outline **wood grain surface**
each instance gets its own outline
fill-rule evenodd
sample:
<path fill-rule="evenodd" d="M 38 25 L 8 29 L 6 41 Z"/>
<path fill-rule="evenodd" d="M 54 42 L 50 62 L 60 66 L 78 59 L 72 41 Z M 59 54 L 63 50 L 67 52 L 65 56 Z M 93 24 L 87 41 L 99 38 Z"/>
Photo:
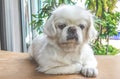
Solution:
<path fill-rule="evenodd" d="M 30 59 L 30 57 L 28 53 L 22 53 L 14 52 L 4 51 L 0 51 L 0 79 L 120 79 L 120 56 L 96 56 L 98 62 L 98 66 L 99 74 L 96 78 L 88 78 L 83 76 L 79 74 L 69 75 L 46 75 L 42 73 L 36 71 L 35 69 L 37 66 L 37 65 L 34 61 Z"/>

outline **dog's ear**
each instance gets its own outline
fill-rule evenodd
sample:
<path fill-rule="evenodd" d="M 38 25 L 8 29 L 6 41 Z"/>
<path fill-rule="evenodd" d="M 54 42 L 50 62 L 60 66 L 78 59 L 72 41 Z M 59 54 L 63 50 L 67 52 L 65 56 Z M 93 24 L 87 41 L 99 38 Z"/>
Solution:
<path fill-rule="evenodd" d="M 88 31 L 88 40 L 90 40 L 90 41 L 96 38 L 98 33 L 97 32 L 94 26 L 94 24 L 92 16 L 91 15 L 90 19 Z"/>
<path fill-rule="evenodd" d="M 45 24 L 43 28 L 43 32 L 48 36 L 50 37 L 54 37 L 56 34 L 56 30 L 54 22 L 54 15 L 51 15 Z"/>

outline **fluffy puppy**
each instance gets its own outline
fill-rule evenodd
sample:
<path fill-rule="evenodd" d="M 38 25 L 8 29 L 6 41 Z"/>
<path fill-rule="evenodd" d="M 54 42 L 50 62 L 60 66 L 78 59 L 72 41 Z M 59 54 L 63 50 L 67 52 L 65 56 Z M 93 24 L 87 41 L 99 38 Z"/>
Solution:
<path fill-rule="evenodd" d="M 97 32 L 96 31 L 93 25 L 93 21 L 92 16 L 90 12 L 78 6 L 64 5 L 57 8 L 57 9 L 52 12 L 52 14 L 44 26 L 43 34 L 35 38 L 29 48 L 29 51 L 34 60 L 35 59 L 39 66 L 37 69 L 37 70 L 46 74 L 71 74 L 80 73 L 85 76 L 89 77 L 93 77 L 97 76 L 98 72 L 97 67 L 96 69 L 97 63 L 97 62 L 94 56 L 93 51 L 89 45 L 88 42 L 95 37 Z"/>

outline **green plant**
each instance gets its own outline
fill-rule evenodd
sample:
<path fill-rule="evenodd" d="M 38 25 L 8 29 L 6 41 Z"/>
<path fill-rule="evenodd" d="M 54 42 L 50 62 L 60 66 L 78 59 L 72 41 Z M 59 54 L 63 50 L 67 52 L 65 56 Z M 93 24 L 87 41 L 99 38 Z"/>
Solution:
<path fill-rule="evenodd" d="M 96 42 L 96 43 L 92 45 L 92 47 L 95 53 L 95 55 L 115 55 L 119 53 L 120 51 L 120 50 L 116 48 L 111 45 L 107 46 L 108 45 L 99 44 L 99 42 Z M 107 52 L 106 53 L 106 51 L 107 51 Z"/>
<path fill-rule="evenodd" d="M 86 6 L 90 9 L 91 9 L 93 13 L 95 13 L 96 18 L 95 19 L 95 24 L 97 31 L 98 29 L 99 35 L 97 39 L 96 38 L 94 45 L 93 43 L 93 48 L 95 52 L 95 54 L 104 55 L 108 54 L 111 55 L 109 54 L 113 55 L 118 53 L 119 51 L 119 50 L 110 45 L 109 44 L 109 37 L 117 34 L 117 30 L 116 32 L 117 27 L 116 27 L 118 24 L 118 22 L 120 18 L 120 14 L 119 12 L 115 12 L 113 11 L 115 7 L 115 5 L 117 1 L 118 0 L 111 0 L 113 1 L 109 0 L 86 0 Z M 102 40 L 105 39 L 107 43 L 106 45 L 102 43 Z M 114 51 L 111 51 L 111 47 L 112 49 Z"/>

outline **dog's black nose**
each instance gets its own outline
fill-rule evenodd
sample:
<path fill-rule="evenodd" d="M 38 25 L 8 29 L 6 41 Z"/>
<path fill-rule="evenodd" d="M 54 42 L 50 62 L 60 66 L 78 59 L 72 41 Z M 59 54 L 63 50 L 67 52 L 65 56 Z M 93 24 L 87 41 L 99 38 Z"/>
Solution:
<path fill-rule="evenodd" d="M 68 33 L 72 33 L 72 34 L 76 33 L 76 28 L 74 27 L 69 27 L 68 29 Z"/>
<path fill-rule="evenodd" d="M 75 27 L 69 27 L 68 30 L 67 40 L 70 40 L 75 39 L 77 42 L 78 38 L 77 31 Z"/>

